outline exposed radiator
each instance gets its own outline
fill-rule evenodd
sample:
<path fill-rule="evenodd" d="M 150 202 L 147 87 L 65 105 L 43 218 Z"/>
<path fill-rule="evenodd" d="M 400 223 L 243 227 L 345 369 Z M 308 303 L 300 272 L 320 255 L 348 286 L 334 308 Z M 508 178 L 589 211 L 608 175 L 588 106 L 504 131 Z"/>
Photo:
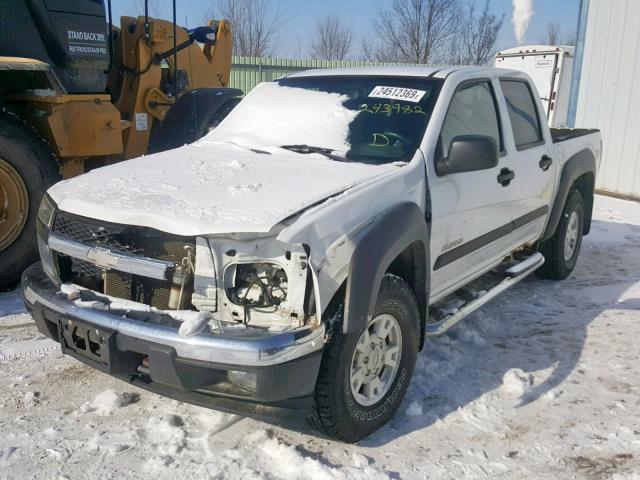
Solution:
<path fill-rule="evenodd" d="M 187 254 L 188 249 L 195 253 L 195 240 L 189 237 L 180 237 L 144 227 L 136 227 L 105 223 L 61 212 L 56 215 L 53 230 L 58 234 L 87 245 L 106 248 L 114 252 L 163 260 L 180 265 Z M 105 271 L 86 261 L 68 257 L 59 258 L 60 268 L 64 281 L 74 281 L 81 284 L 83 281 L 94 280 L 98 281 L 104 293 L 113 297 L 136 301 L 164 310 L 168 309 L 171 286 L 171 280 L 158 280 L 113 270 Z"/>

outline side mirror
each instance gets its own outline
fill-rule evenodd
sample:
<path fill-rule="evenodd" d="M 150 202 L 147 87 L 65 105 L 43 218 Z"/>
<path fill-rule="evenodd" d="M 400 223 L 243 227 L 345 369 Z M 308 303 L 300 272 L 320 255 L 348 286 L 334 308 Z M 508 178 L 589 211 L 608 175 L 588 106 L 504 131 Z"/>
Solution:
<path fill-rule="evenodd" d="M 217 29 L 213 27 L 209 26 L 202 26 L 189 30 L 189 37 L 199 43 L 207 45 L 211 45 L 215 44 L 216 39 Z"/>
<path fill-rule="evenodd" d="M 435 166 L 437 175 L 442 176 L 453 173 L 476 171 L 492 168 L 498 165 L 499 156 L 497 143 L 493 137 L 482 135 L 462 135 L 453 138 L 450 144 L 447 158 L 438 159 Z"/>

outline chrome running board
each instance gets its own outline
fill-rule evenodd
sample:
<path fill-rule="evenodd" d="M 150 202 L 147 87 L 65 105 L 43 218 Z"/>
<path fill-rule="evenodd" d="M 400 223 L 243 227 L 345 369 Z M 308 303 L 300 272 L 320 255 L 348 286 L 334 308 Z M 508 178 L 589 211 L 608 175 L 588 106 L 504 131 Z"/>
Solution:
<path fill-rule="evenodd" d="M 426 323 L 426 336 L 437 336 L 441 335 L 479 308 L 509 288 L 513 286 L 528 276 L 544 264 L 545 260 L 541 253 L 537 252 L 526 259 L 510 267 L 504 271 L 505 278 L 483 294 L 463 305 L 455 312 L 436 322 Z"/>

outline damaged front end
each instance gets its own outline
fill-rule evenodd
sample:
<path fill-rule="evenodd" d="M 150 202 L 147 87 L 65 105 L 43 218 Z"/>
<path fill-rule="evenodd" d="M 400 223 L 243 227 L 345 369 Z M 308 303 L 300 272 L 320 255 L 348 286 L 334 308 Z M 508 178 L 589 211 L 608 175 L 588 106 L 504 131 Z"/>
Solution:
<path fill-rule="evenodd" d="M 313 277 L 307 252 L 302 245 L 286 245 L 272 237 L 252 238 L 248 236 L 182 237 L 143 227 L 112 224 L 57 211 L 51 200 L 45 197 L 39 216 L 38 235 L 42 263 L 29 268 L 23 276 L 23 294 L 40 330 L 61 343 L 63 352 L 95 367 L 146 388 L 174 398 L 219 409 L 259 415 L 270 414 L 263 408 L 305 410 L 310 405 L 324 340 L 324 327 L 316 321 Z"/>

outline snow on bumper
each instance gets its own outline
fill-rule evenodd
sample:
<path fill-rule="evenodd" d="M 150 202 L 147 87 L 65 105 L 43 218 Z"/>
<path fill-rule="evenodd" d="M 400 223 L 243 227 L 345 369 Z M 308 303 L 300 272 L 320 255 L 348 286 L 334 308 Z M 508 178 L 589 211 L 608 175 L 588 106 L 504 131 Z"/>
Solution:
<path fill-rule="evenodd" d="M 37 304 L 59 317 L 76 319 L 99 328 L 105 328 L 136 339 L 173 348 L 177 356 L 183 359 L 232 365 L 256 367 L 282 364 L 320 351 L 324 343 L 324 327 L 303 327 L 288 331 L 275 333 L 262 329 L 248 327 L 244 329 L 228 328 L 224 326 L 191 336 L 181 336 L 177 327 L 161 323 L 160 319 L 155 323 L 153 313 L 148 314 L 144 320 L 129 318 L 121 312 L 115 313 L 98 309 L 80 307 L 59 292 L 59 288 L 46 277 L 40 262 L 27 269 L 23 275 L 22 285 L 25 302 L 30 308 Z"/>

